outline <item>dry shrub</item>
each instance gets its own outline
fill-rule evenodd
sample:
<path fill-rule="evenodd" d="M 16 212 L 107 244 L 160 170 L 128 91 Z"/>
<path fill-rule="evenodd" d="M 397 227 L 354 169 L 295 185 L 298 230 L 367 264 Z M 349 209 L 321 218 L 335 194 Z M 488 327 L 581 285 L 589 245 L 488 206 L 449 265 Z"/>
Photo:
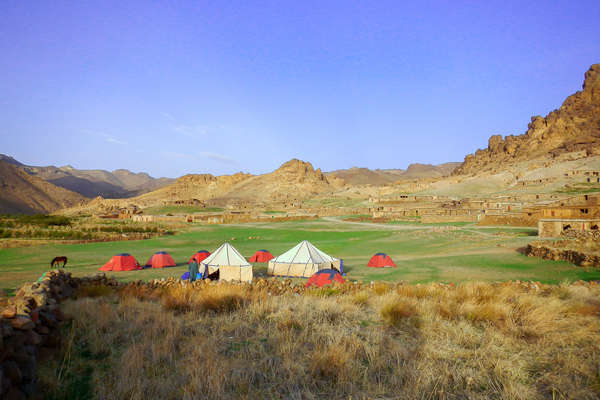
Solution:
<path fill-rule="evenodd" d="M 448 320 L 455 320 L 459 318 L 461 314 L 459 305 L 456 301 L 452 300 L 453 301 L 440 301 L 435 303 L 433 310 L 435 315 L 437 315 L 442 318 Z"/>
<path fill-rule="evenodd" d="M 341 294 L 341 290 L 339 286 L 335 284 L 333 285 L 320 288 L 316 287 L 311 287 L 307 289 L 304 293 L 306 295 L 316 297 L 326 297 L 335 296 Z"/>
<path fill-rule="evenodd" d="M 586 303 L 578 303 L 574 304 L 569 307 L 569 311 L 573 313 L 585 316 L 596 316 L 596 317 L 600 316 L 600 303 L 596 302 L 590 302 Z"/>
<path fill-rule="evenodd" d="M 208 286 L 200 290 L 194 288 L 184 287 L 174 288 L 166 292 L 163 296 L 163 304 L 166 309 L 184 312 L 192 311 L 192 310 L 220 312 L 231 312 L 241 308 L 250 302 L 252 295 L 250 291 L 241 287 L 225 285 L 216 285 L 214 286 Z"/>
<path fill-rule="evenodd" d="M 359 306 L 366 306 L 371 296 L 369 292 L 365 290 L 359 292 L 354 294 L 351 298 L 352 303 Z"/>
<path fill-rule="evenodd" d="M 134 298 L 140 300 L 159 300 L 168 289 L 162 287 L 154 288 L 144 285 L 127 285 L 129 286 L 122 287 L 119 291 L 119 295 L 122 300 L 129 298 Z"/>
<path fill-rule="evenodd" d="M 380 296 L 390 292 L 392 290 L 393 286 L 387 283 L 383 282 L 377 282 L 372 285 L 372 290 L 375 294 Z"/>
<path fill-rule="evenodd" d="M 491 323 L 499 327 L 503 325 L 508 317 L 506 309 L 502 305 L 494 304 L 475 304 L 465 305 L 460 311 L 460 315 L 464 316 L 467 320 L 475 322 L 482 322 Z"/>
<path fill-rule="evenodd" d="M 436 288 L 431 285 L 402 285 L 397 288 L 396 292 L 401 296 L 418 299 L 422 299 L 434 296 L 438 297 L 443 292 L 439 292 Z"/>
<path fill-rule="evenodd" d="M 417 315 L 417 311 L 414 305 L 398 297 L 393 297 L 384 303 L 380 310 L 380 314 L 383 320 L 390 326 L 399 326 L 400 324 L 409 320 L 414 320 Z"/>
<path fill-rule="evenodd" d="M 77 289 L 76 294 L 77 297 L 96 297 L 107 296 L 114 293 L 114 288 L 104 285 L 88 285 L 86 286 L 81 286 Z"/>
<path fill-rule="evenodd" d="M 337 345 L 333 344 L 324 349 L 315 349 L 310 356 L 310 368 L 313 374 L 316 378 L 335 379 L 337 380 L 344 374 L 350 359 L 350 354 Z"/>
<path fill-rule="evenodd" d="M 288 316 L 288 317 L 281 320 L 277 322 L 277 325 L 278 329 L 282 330 L 286 330 L 301 331 L 303 328 L 302 323 L 295 318 L 291 316 Z"/>

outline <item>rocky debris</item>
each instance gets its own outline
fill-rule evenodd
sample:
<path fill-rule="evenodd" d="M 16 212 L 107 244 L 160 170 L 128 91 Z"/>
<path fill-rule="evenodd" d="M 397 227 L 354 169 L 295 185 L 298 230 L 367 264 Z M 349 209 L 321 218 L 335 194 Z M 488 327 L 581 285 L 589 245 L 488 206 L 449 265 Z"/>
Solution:
<path fill-rule="evenodd" d="M 565 231 L 561 232 L 561 236 L 566 238 L 579 240 L 584 241 L 596 241 L 600 242 L 600 230 L 581 231 L 573 229 L 568 229 Z"/>
<path fill-rule="evenodd" d="M 569 96 L 558 110 L 554 110 L 545 117 L 537 116 L 532 117 L 525 134 L 515 136 L 509 135 L 504 138 L 500 135 L 494 135 L 490 137 L 487 148 L 466 156 L 463 164 L 454 171 L 452 175 L 471 174 L 477 174 L 481 172 L 495 172 L 506 169 L 506 165 L 511 163 L 545 157 L 555 158 L 565 153 L 575 153 L 580 152 L 582 157 L 600 154 L 600 64 L 593 64 L 585 74 L 583 90 Z"/>

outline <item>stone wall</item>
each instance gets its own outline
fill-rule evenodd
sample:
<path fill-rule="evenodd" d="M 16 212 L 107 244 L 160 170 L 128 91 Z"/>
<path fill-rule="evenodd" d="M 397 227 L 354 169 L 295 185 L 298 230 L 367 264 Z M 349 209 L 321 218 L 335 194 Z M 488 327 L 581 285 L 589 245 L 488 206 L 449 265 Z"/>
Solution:
<path fill-rule="evenodd" d="M 63 270 L 53 270 L 48 272 L 37 282 L 23 285 L 9 301 L 8 306 L 3 309 L 0 315 L 0 399 L 24 399 L 34 395 L 36 387 L 36 371 L 39 354 L 57 347 L 62 343 L 58 325 L 66 319 L 59 307 L 59 302 L 63 299 L 73 296 L 77 288 L 82 285 L 119 285 L 112 279 L 107 279 L 103 273 L 91 278 L 73 278 L 70 273 Z"/>
<path fill-rule="evenodd" d="M 501 226 L 506 225 L 506 226 L 529 227 L 536 227 L 538 224 L 538 219 L 534 217 L 530 217 L 523 215 L 519 216 L 509 215 L 485 215 L 480 221 L 477 225 L 486 226 Z"/>
<path fill-rule="evenodd" d="M 587 253 L 583 251 L 567 248 L 560 248 L 556 243 L 550 242 L 533 242 L 527 246 L 525 253 L 529 256 L 533 256 L 556 261 L 561 260 L 569 262 L 579 266 L 590 267 L 600 267 L 600 255 L 591 253 Z"/>

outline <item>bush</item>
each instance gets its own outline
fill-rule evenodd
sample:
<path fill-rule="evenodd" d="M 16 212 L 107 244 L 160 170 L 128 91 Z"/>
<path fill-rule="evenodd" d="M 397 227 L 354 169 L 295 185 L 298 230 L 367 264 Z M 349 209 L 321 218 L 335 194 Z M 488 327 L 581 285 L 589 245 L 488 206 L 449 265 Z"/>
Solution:
<path fill-rule="evenodd" d="M 394 299 L 384 304 L 380 311 L 381 317 L 388 325 L 393 326 L 397 326 L 404 322 L 417 316 L 416 308 L 411 304 L 404 301 L 398 298 L 394 298 Z"/>

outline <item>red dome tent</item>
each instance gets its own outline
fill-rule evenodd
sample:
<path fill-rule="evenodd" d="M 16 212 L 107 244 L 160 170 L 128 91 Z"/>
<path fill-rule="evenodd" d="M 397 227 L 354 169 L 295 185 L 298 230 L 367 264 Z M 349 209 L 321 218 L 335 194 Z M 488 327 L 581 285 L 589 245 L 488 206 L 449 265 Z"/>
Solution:
<path fill-rule="evenodd" d="M 167 252 L 163 251 L 159 251 L 152 255 L 146 263 L 145 268 L 157 268 L 172 267 L 176 266 L 176 264 L 171 256 Z"/>
<path fill-rule="evenodd" d="M 267 262 L 274 258 L 274 256 L 267 250 L 262 249 L 257 251 L 256 252 L 249 260 L 251 262 Z"/>
<path fill-rule="evenodd" d="M 141 269 L 141 267 L 135 258 L 129 254 L 125 253 L 121 253 L 116 255 L 112 257 L 110 261 L 100 268 L 98 270 L 105 271 L 126 271 L 137 270 Z"/>
<path fill-rule="evenodd" d="M 386 267 L 396 267 L 396 265 L 393 261 L 390 256 L 384 253 L 375 253 L 370 260 L 367 265 L 369 267 L 381 268 Z"/>
<path fill-rule="evenodd" d="M 310 287 L 314 285 L 319 287 L 323 287 L 325 285 L 330 285 L 334 283 L 334 282 L 343 283 L 345 282 L 341 274 L 337 270 L 333 269 L 322 269 L 313 274 L 309 279 L 305 285 L 306 288 Z"/>
<path fill-rule="evenodd" d="M 206 250 L 200 250 L 193 255 L 188 262 L 188 264 L 192 262 L 192 260 L 196 260 L 197 263 L 199 263 L 208 257 L 211 253 Z"/>

